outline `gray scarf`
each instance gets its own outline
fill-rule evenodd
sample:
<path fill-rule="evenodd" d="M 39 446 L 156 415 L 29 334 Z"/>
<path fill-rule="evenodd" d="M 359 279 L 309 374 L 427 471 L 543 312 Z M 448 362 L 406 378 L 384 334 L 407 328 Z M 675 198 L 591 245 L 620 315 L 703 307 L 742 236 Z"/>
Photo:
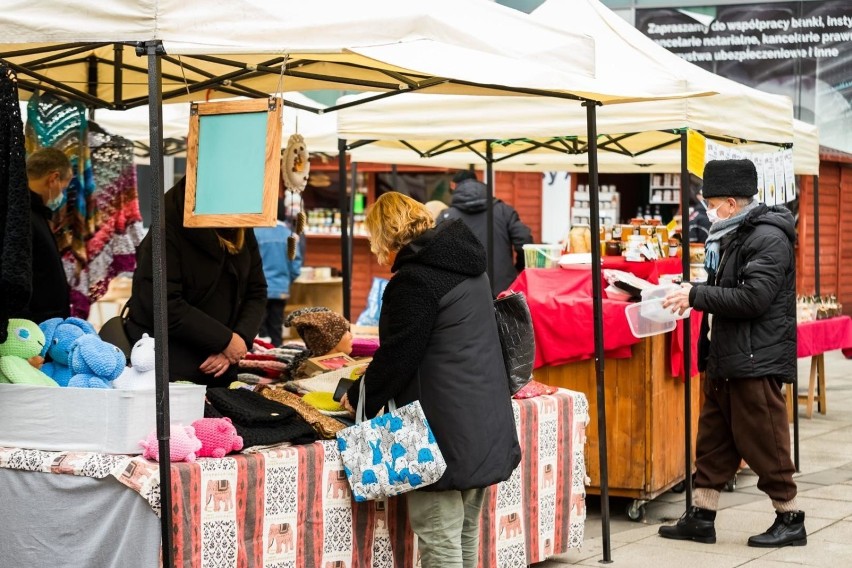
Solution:
<path fill-rule="evenodd" d="M 756 200 L 752 200 L 749 204 L 745 206 L 735 215 L 727 219 L 721 220 L 712 224 L 709 231 L 709 235 L 705 243 L 705 267 L 708 273 L 715 274 L 718 268 L 720 260 L 720 246 L 722 238 L 738 229 L 749 212 L 756 208 L 760 203 Z"/>

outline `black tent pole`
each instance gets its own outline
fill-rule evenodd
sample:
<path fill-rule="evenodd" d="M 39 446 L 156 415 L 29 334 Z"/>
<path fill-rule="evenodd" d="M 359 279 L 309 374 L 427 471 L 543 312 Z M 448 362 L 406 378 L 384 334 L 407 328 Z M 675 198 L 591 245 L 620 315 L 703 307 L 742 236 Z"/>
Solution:
<path fill-rule="evenodd" d="M 598 416 L 598 434 L 600 473 L 601 518 L 602 526 L 603 563 L 612 563 L 611 550 L 609 496 L 608 491 L 608 474 L 605 397 L 604 350 L 602 265 L 599 234 L 600 230 L 596 119 L 596 101 L 587 100 L 582 103 L 586 108 L 587 119 L 590 209 L 592 272 L 594 332 L 597 412 Z"/>
<path fill-rule="evenodd" d="M 815 295 L 821 295 L 820 276 L 820 268 L 819 231 L 820 227 L 819 210 L 819 200 L 818 196 L 819 188 L 819 179 L 818 175 L 813 175 L 813 196 L 814 218 L 814 239 L 814 273 Z"/>
<path fill-rule="evenodd" d="M 692 407 L 691 403 L 692 389 L 691 379 L 692 357 L 691 315 L 682 321 L 683 331 L 683 364 L 684 380 L 685 454 L 685 506 L 687 511 L 692 505 Z M 689 283 L 690 279 L 690 248 L 689 243 L 690 221 L 689 206 L 691 194 L 688 165 L 688 142 L 687 129 L 681 131 L 681 204 L 682 282 Z"/>
<path fill-rule="evenodd" d="M 350 313 L 351 295 L 351 265 L 349 253 L 350 237 L 347 229 L 348 221 L 347 173 L 346 160 L 346 143 L 345 139 L 338 139 L 338 168 L 339 190 L 340 224 L 342 276 L 342 303 L 343 315 L 346 319 L 351 321 Z"/>
<path fill-rule="evenodd" d="M 148 55 L 148 72 L 151 182 L 150 191 L 152 221 L 151 225 L 153 276 L 153 311 L 154 335 L 156 339 L 155 372 L 156 423 L 160 457 L 159 464 L 161 501 L 160 510 L 161 519 L 162 563 L 165 568 L 174 567 L 173 552 L 171 470 L 169 442 L 170 434 L 169 404 L 168 335 L 168 320 L 166 290 L 166 264 L 163 163 L 161 55 L 165 54 L 161 41 L 149 41 L 137 44 L 136 51 L 139 56 Z"/>
<path fill-rule="evenodd" d="M 354 269 L 354 229 L 355 225 L 354 218 L 354 213 L 355 199 L 358 187 L 358 173 L 357 163 L 352 160 L 350 171 L 351 178 L 350 193 L 348 197 L 348 218 L 349 228 L 348 235 L 349 235 L 347 252 L 350 271 L 350 283 Z M 351 295 L 350 297 L 350 305 L 351 303 Z"/>
<path fill-rule="evenodd" d="M 487 254 L 487 272 L 490 282 L 493 288 L 495 275 L 494 272 L 494 238 L 493 215 L 493 205 L 495 192 L 494 183 L 493 160 L 493 151 L 491 141 L 486 141 L 486 197 L 487 201 L 486 212 L 487 234 L 486 250 Z"/>

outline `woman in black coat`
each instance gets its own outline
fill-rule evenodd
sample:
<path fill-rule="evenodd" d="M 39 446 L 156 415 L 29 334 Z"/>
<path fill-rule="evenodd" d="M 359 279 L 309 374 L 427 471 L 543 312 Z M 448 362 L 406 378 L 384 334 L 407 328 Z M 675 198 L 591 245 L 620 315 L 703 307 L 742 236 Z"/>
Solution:
<path fill-rule="evenodd" d="M 266 283 L 256 240 L 251 229 L 229 229 L 187 228 L 183 226 L 185 177 L 165 194 L 168 323 L 169 327 L 169 367 L 171 380 L 187 380 L 212 387 L 229 385 L 236 377 L 237 363 L 245 354 L 257 334 L 266 303 Z M 153 283 L 151 237 L 149 233 L 137 249 L 137 268 L 133 278 L 132 296 L 129 301 L 129 317 L 126 327 L 130 340 L 135 343 L 145 332 L 153 337 Z"/>
<path fill-rule="evenodd" d="M 368 212 L 366 224 L 370 234 L 371 249 L 382 265 L 391 262 L 394 274 L 384 292 L 379 325 L 380 345 L 365 374 L 366 414 L 372 417 L 392 397 L 399 406 L 419 399 L 448 467 L 437 483 L 407 494 L 409 517 L 414 531 L 419 537 L 422 567 L 477 566 L 479 519 L 485 488 L 509 478 L 521 458 L 495 317 L 490 285 L 485 270 L 486 261 L 483 246 L 462 221 L 450 219 L 434 227 L 432 217 L 423 205 L 395 191 L 382 195 Z M 343 401 L 350 409 L 358 404 L 359 386 L 352 386 Z"/>

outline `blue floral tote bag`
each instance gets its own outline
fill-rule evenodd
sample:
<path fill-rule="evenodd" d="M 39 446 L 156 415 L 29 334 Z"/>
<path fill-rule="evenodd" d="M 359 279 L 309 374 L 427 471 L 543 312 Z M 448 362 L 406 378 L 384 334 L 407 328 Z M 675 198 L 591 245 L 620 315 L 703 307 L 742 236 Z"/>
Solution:
<path fill-rule="evenodd" d="M 427 486 L 438 481 L 446 470 L 446 464 L 418 400 L 398 409 L 392 399 L 388 401 L 389 412 L 365 422 L 364 418 L 365 380 L 360 380 L 360 396 L 356 411 L 356 424 L 337 433 L 337 440 L 344 467 L 355 501 L 377 500 Z"/>

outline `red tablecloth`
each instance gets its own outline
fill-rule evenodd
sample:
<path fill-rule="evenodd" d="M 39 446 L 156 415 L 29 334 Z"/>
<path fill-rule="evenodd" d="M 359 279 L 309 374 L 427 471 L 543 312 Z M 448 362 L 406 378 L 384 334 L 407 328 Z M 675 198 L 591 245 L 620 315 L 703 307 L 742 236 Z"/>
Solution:
<path fill-rule="evenodd" d="M 529 305 L 535 330 L 536 348 L 535 367 L 560 365 L 594 357 L 593 311 L 591 270 L 589 265 L 578 265 L 560 269 L 525 269 L 510 287 L 513 291 L 525 293 Z M 606 358 L 626 358 L 631 356 L 631 346 L 640 341 L 630 331 L 624 312 L 625 302 L 603 299 L 604 331 L 604 349 Z M 627 262 L 620 258 L 611 257 L 604 259 L 603 267 L 627 271 L 657 284 L 660 274 L 681 273 L 680 259 L 666 259 L 661 261 L 637 263 Z"/>
<path fill-rule="evenodd" d="M 797 327 L 797 354 L 798 358 L 809 357 L 821 354 L 827 351 L 852 348 L 852 319 L 848 316 L 840 316 L 833 318 L 800 323 Z"/>

